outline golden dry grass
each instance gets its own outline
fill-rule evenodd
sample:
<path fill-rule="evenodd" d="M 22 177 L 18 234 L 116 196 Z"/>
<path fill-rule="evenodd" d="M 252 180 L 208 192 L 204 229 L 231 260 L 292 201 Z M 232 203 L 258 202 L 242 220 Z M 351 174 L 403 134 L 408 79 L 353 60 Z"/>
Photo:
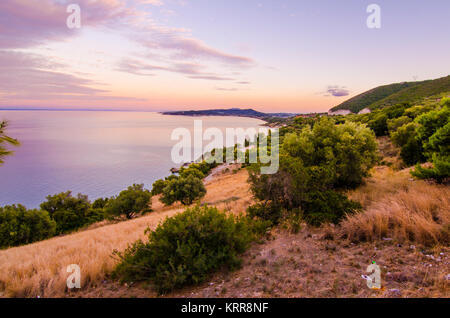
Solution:
<path fill-rule="evenodd" d="M 352 199 L 361 202 L 366 211 L 348 217 L 341 224 L 341 228 L 344 235 L 353 241 L 370 241 L 391 238 L 399 242 L 413 242 L 426 245 L 447 244 L 449 239 L 450 215 L 450 188 L 412 179 L 408 169 L 397 172 L 385 167 L 378 167 L 373 177 L 369 179 L 367 184 L 349 194 Z"/>
<path fill-rule="evenodd" d="M 66 271 L 68 265 L 77 264 L 81 267 L 82 284 L 84 288 L 102 280 L 112 271 L 117 261 L 111 256 L 114 249 L 123 250 L 130 243 L 144 237 L 144 231 L 147 227 L 154 228 L 164 219 L 184 210 L 180 205 L 165 208 L 157 199 L 153 198 L 153 212 L 145 216 L 125 222 L 97 227 L 62 237 L 58 237 L 28 245 L 0 251 L 0 296 L 7 297 L 56 297 L 65 295 L 66 287 L 66 280 L 69 275 Z M 217 202 L 217 207 L 234 212 L 241 212 L 250 198 L 246 181 L 248 174 L 243 170 L 235 174 L 228 174 L 219 176 L 207 185 L 207 194 L 202 202 Z"/>

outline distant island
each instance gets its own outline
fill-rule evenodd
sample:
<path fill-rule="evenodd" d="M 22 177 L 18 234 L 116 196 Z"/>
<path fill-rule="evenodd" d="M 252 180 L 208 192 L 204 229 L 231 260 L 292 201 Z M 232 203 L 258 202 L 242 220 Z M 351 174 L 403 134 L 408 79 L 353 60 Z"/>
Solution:
<path fill-rule="evenodd" d="M 160 114 L 167 115 L 190 116 L 224 116 L 247 117 L 260 119 L 279 118 L 288 118 L 297 116 L 299 114 L 291 113 L 266 113 L 260 112 L 250 109 L 230 108 L 232 109 L 221 109 L 201 110 L 193 111 L 195 110 L 183 111 L 175 111 L 163 112 Z"/>

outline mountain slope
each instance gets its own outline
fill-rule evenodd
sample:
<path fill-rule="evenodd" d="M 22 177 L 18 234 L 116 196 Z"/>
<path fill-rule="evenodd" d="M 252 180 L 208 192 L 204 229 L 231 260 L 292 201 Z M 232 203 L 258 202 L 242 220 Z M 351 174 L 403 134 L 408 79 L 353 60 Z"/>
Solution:
<path fill-rule="evenodd" d="M 365 108 L 374 109 L 394 105 L 400 103 L 407 102 L 414 103 L 424 98 L 450 91 L 450 76 L 439 78 L 440 79 L 422 81 L 420 82 L 406 82 L 380 86 L 365 92 L 350 99 L 331 109 L 331 111 L 344 110 L 349 110 L 356 113 Z"/>

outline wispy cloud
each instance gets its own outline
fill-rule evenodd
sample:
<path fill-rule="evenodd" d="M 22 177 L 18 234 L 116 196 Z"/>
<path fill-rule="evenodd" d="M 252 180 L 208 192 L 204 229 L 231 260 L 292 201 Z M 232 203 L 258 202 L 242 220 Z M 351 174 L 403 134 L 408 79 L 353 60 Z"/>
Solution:
<path fill-rule="evenodd" d="M 98 86 L 101 84 L 88 79 L 65 72 L 63 70 L 65 66 L 60 64 L 50 62 L 45 57 L 33 54 L 3 50 L 0 50 L 0 91 L 3 93 L 1 98 L 6 98 L 10 100 L 46 100 L 53 99 L 76 100 L 86 99 L 90 100 L 107 99 L 130 99 L 125 97 L 108 96 L 109 91 L 91 87 Z"/>
<path fill-rule="evenodd" d="M 0 3 L 0 48 L 27 48 L 47 43 L 51 41 L 63 41 L 80 33 L 77 29 L 70 30 L 66 25 L 66 21 L 68 14 L 66 11 L 68 5 L 75 1 L 70 0 L 2 0 Z M 77 0 L 76 2 L 82 9 L 82 22 L 83 26 L 93 27 L 100 25 L 107 25 L 112 26 L 125 19 L 136 18 L 141 14 L 136 9 L 128 8 L 124 1 L 116 0 Z"/>
<path fill-rule="evenodd" d="M 127 38 L 137 43 L 142 49 L 141 55 L 124 57 L 118 64 L 116 69 L 138 75 L 147 76 L 156 75 L 158 71 L 164 71 L 182 74 L 191 79 L 218 80 L 235 80 L 219 70 L 226 68 L 227 72 L 231 68 L 245 69 L 256 65 L 255 61 L 248 57 L 228 53 L 212 47 L 191 35 L 189 30 L 164 26 L 151 19 L 146 11 L 140 9 L 140 5 L 164 6 L 163 0 L 77 0 L 76 3 L 80 5 L 82 12 L 82 31 L 68 29 L 65 22 L 68 15 L 66 11 L 67 5 L 74 2 L 71 0 L 0 0 L 0 49 L 16 49 L 30 48 L 57 41 L 64 41 L 81 34 L 84 28 L 106 27 L 123 31 Z M 160 60 L 165 61 L 165 66 L 156 65 Z M 212 67 L 217 70 L 213 72 L 207 69 Z"/>
<path fill-rule="evenodd" d="M 238 89 L 236 88 L 229 88 L 219 87 L 214 88 L 219 91 L 227 91 L 231 92 L 234 91 L 238 91 Z"/>
<path fill-rule="evenodd" d="M 146 76 L 155 76 L 158 71 L 162 71 L 182 74 L 192 79 L 226 80 L 233 80 L 233 78 L 225 77 L 219 75 L 214 73 L 206 72 L 206 66 L 199 64 L 195 63 L 183 62 L 176 62 L 165 66 L 149 64 L 140 60 L 129 58 L 123 58 L 118 64 L 117 70 L 137 75 Z"/>

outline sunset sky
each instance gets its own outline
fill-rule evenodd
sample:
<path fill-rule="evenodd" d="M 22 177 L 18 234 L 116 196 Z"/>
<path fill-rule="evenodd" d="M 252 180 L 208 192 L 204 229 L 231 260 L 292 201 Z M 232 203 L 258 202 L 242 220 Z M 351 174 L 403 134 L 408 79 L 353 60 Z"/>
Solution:
<path fill-rule="evenodd" d="M 144 110 L 152 111 L 228 107 L 252 108 L 268 112 L 314 112 L 325 111 L 350 97 L 377 86 L 394 82 L 431 79 L 450 75 L 450 0 L 373 0 L 369 1 L 353 0 L 136 0 L 0 0 L 0 108 L 58 108 Z M 376 2 L 381 8 L 381 29 L 368 29 L 366 6 Z M 69 29 L 66 24 L 68 4 L 79 4 L 81 11 L 81 29 Z"/>

